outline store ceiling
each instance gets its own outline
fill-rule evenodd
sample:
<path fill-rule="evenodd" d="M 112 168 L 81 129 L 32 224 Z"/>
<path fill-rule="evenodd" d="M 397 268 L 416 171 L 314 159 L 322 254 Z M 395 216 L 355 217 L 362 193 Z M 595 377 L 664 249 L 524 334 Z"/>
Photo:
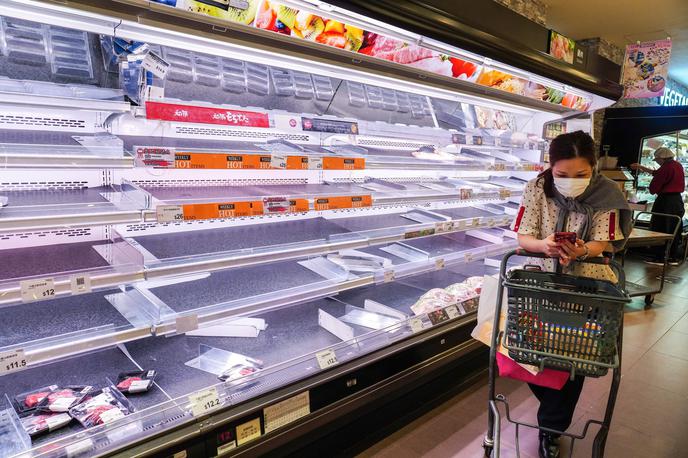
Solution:
<path fill-rule="evenodd" d="M 688 87 L 688 0 L 564 0 L 544 0 L 548 5 L 547 18 L 548 26 L 573 39 L 601 37 L 623 48 L 628 44 L 633 42 L 663 39 L 669 36 L 673 40 L 671 61 L 669 73 L 670 77 Z"/>

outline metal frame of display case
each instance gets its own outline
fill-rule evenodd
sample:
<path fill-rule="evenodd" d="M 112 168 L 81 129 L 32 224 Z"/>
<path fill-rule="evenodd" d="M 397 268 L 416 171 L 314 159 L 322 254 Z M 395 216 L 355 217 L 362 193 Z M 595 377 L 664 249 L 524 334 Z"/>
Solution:
<path fill-rule="evenodd" d="M 484 161 L 433 161 L 414 158 L 410 153 L 425 145 L 443 146 L 453 142 L 453 129 L 440 128 L 429 98 L 436 97 L 462 104 L 485 104 L 523 116 L 536 126 L 572 113 L 568 108 L 363 55 L 353 59 L 350 53 L 140 0 L 60 2 L 7 0 L 0 5 L 0 15 L 98 34 L 144 40 L 161 47 L 183 44 L 191 51 L 229 58 L 250 59 L 270 65 L 278 52 L 284 67 L 414 93 L 426 101 L 434 126 L 413 126 L 361 120 L 358 146 L 374 149 L 364 170 L 187 170 L 141 167 L 136 151 L 128 146 L 99 149 L 95 137 L 78 146 L 63 137 L 113 135 L 119 138 L 141 137 L 152 142 L 237 139 L 246 143 L 296 135 L 300 146 L 311 151 L 333 145 L 335 135 L 283 130 L 282 124 L 264 129 L 217 127 L 208 135 L 208 124 L 147 120 L 142 109 L 124 101 L 11 93 L 0 102 L 23 122 L 11 127 L 0 118 L 0 131 L 13 128 L 29 134 L 27 142 L 0 141 L 0 189 L 24 204 L 0 209 L 0 243 L 17 259 L 34 258 L 62 243 L 74 248 L 79 241 L 102 257 L 93 266 L 11 276 L 0 281 L 0 306 L 8 315 L 55 302 L 91 305 L 106 299 L 130 323 L 126 325 L 94 321 L 75 331 L 57 331 L 48 337 L 11 343 L 0 349 L 0 357 L 22 358 L 22 370 L 0 374 L 0 382 L 39 370 L 48 376 L 62 364 L 82 365 L 109 352 L 142 369 L 134 352 L 137 344 L 185 339 L 187 333 L 231 318 L 262 316 L 288 308 L 292 311 L 366 287 L 409 286 L 411 280 L 440 271 L 461 280 L 487 269 L 483 261 L 513 248 L 517 243 L 499 228 L 511 223 L 522 183 L 542 168 L 542 143 L 534 150 L 512 145 L 453 144 L 461 154 L 462 148 L 485 151 Z M 217 442 L 242 428 L 255 439 L 221 451 L 244 456 L 295 448 L 294 439 L 326 433 L 353 413 L 406 393 L 445 370 L 460 368 L 462 380 L 470 380 L 479 369 L 480 346 L 468 337 L 475 319 L 476 297 L 470 297 L 432 313 L 410 316 L 397 310 L 396 324 L 383 328 L 351 331 L 354 338 L 341 338 L 323 323 L 318 323 L 336 343 L 315 343 L 302 353 L 226 383 L 198 382 L 173 395 L 158 387 L 160 399 L 108 425 L 72 431 L 35 443 L 29 455 L 50 458 L 64 455 L 111 456 L 149 456 L 182 452 L 197 457 L 220 453 Z M 311 241 L 155 257 L 139 239 L 185 233 L 202 237 L 213 231 L 319 219 L 344 230 Z M 278 262 L 286 269 L 308 269 L 317 279 L 250 295 L 199 300 L 186 309 L 172 309 L 156 290 L 217 276 L 237 275 Z M 266 190 L 226 198 L 219 189 L 241 186 L 292 186 L 292 191 L 278 194 L 312 201 L 306 211 L 287 214 L 171 221 L 163 218 L 160 207 L 207 204 L 269 196 Z M 350 249 L 387 252 L 396 262 L 358 275 L 338 267 L 327 256 Z M 426 219 L 351 231 L 342 221 L 411 213 L 422 214 Z M 373 199 L 369 207 L 322 210 L 314 205 L 317 197 L 359 195 L 365 192 Z M 385 25 L 337 10 L 337 18 L 385 31 Z M 300 117 L 300 112 L 260 109 L 276 124 Z M 60 145 L 30 141 L 43 131 L 63 136 Z M 324 185 L 357 191 L 301 192 L 299 186 Z M 49 299 L 29 296 L 40 281 L 51 284 Z M 0 402 L 7 424 L 18 429 L 17 412 Z M 183 102 L 192 106 L 228 109 L 226 105 L 195 100 Z M 592 94 L 593 109 L 612 102 Z M 454 216 L 465 209 L 479 210 L 479 216 Z M 69 88 L 49 84 L 43 88 L 62 93 Z M 211 396 L 211 407 L 200 405 L 203 396 Z M 299 410 L 292 416 L 283 414 L 295 404 Z M 573 89 L 550 80 L 562 92 Z M 86 281 L 88 292 L 76 287 Z M 172 97 L 161 102 L 182 103 Z"/>

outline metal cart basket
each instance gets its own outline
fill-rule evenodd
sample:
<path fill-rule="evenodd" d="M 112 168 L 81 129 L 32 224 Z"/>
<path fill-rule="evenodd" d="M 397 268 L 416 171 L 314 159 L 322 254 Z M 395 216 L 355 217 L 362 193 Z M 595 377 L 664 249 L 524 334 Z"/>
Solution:
<path fill-rule="evenodd" d="M 513 256 L 546 257 L 542 254 L 528 253 L 520 248 L 506 254 L 502 260 L 489 363 L 489 396 L 488 429 L 484 442 L 486 455 L 499 458 L 500 421 L 501 415 L 496 403 L 504 404 L 507 421 L 515 424 L 517 454 L 519 425 L 571 438 L 571 453 L 576 439 L 584 438 L 591 423 L 601 425 L 593 446 L 593 457 L 602 457 L 620 381 L 621 348 L 624 306 L 630 299 L 624 288 L 625 280 L 623 269 L 615 262 L 607 258 L 593 258 L 583 262 L 609 265 L 617 274 L 618 283 L 538 270 L 519 269 L 506 273 L 508 259 Z M 509 356 L 517 362 L 571 372 L 571 378 L 576 376 L 601 377 L 613 368 L 613 378 L 604 420 L 588 420 L 581 435 L 541 428 L 536 425 L 512 420 L 509 414 L 509 405 L 505 397 L 495 393 L 496 355 L 500 342 L 509 351 Z M 507 288 L 507 307 L 505 331 L 500 331 L 500 319 L 504 288 Z"/>

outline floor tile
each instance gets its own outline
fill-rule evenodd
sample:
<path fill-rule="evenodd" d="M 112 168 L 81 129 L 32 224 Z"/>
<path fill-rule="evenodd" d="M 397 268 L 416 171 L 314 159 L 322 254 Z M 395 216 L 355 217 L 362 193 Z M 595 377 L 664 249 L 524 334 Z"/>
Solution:
<path fill-rule="evenodd" d="M 669 330 L 651 349 L 653 351 L 678 358 L 688 361 L 688 334 Z"/>
<path fill-rule="evenodd" d="M 667 390 L 677 394 L 688 396 L 688 361 L 659 353 L 654 351 L 649 351 L 634 365 L 624 379 L 641 381 L 646 384 Z"/>
<path fill-rule="evenodd" d="M 671 331 L 679 332 L 688 334 L 688 314 L 687 312 L 671 329 Z"/>

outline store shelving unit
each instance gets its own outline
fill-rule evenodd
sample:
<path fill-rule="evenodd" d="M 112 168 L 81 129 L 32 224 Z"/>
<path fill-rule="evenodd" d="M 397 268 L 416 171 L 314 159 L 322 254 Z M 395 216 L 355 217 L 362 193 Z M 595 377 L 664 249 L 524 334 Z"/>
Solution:
<path fill-rule="evenodd" d="M 578 112 L 570 108 L 423 69 L 324 45 L 147 1 L 71 2 L 69 7 L 50 2 L 8 0 L 0 5 L 0 32 L 4 41 L 0 64 L 0 194 L 9 204 L 0 208 L 0 456 L 118 456 L 256 454 L 275 449 L 385 394 L 390 395 L 448 367 L 463 367 L 470 378 L 479 346 L 471 339 L 481 276 L 495 273 L 496 260 L 517 243 L 508 227 L 516 216 L 524 184 L 541 170 L 546 143 L 537 135 L 543 124 Z M 158 371 L 152 391 L 128 397 L 134 409 L 89 429 L 76 422 L 33 440 L 23 430 L 15 396 L 43 386 L 85 384 L 105 388 L 122 372 L 146 369 Z M 428 291 L 459 284 L 461 293 L 428 311 L 414 307 Z M 612 101 L 530 75 L 525 81 L 531 85 L 547 84 L 586 100 L 585 110 L 606 106 Z M 151 52 L 170 64 L 165 75 L 145 73 L 131 85 L 131 74 Z M 345 23 L 384 35 L 386 26 L 334 8 L 331 13 Z M 238 354 L 258 361 L 221 382 L 218 377 Z M 388 32 L 412 50 L 421 39 L 390 27 Z M 487 61 L 451 47 L 439 51 L 475 60 L 479 73 Z M 294 8 L 320 10 L 299 0 L 288 4 Z M 118 58 L 108 53 L 125 42 L 129 40 Z"/>

